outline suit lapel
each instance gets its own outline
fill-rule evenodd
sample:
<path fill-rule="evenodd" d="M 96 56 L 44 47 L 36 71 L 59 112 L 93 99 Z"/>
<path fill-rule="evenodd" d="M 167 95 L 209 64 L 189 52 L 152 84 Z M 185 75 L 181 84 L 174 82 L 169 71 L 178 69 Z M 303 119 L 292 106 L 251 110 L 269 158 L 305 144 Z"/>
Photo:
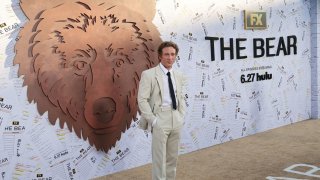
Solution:
<path fill-rule="evenodd" d="M 162 78 L 163 74 L 163 73 L 159 65 L 158 65 L 155 70 L 156 70 L 156 76 L 157 82 L 160 88 L 160 89 L 161 97 L 164 91 L 163 84 L 163 76 Z"/>

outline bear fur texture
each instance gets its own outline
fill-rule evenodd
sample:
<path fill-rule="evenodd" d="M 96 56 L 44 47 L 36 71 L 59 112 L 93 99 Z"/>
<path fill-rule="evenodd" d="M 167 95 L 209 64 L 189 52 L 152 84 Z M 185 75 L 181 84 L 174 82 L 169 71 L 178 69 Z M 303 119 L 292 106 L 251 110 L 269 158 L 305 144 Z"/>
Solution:
<path fill-rule="evenodd" d="M 151 23 L 155 13 L 155 1 L 132 0 L 128 1 L 122 0 L 80 0 L 76 1 L 70 0 L 21 0 L 20 4 L 22 9 L 29 20 L 20 31 L 18 40 L 15 47 L 16 55 L 13 64 L 19 64 L 19 76 L 23 76 L 24 84 L 27 88 L 27 94 L 29 102 L 35 101 L 40 114 L 48 112 L 49 121 L 54 125 L 58 118 L 62 129 L 65 123 L 70 131 L 74 130 L 79 138 L 88 139 L 90 144 L 95 146 L 98 150 L 108 151 L 121 137 L 121 133 L 125 132 L 135 118 L 138 111 L 137 100 L 137 90 L 140 78 L 141 72 L 156 65 L 159 61 L 156 49 L 161 42 L 160 35 L 156 27 Z"/>

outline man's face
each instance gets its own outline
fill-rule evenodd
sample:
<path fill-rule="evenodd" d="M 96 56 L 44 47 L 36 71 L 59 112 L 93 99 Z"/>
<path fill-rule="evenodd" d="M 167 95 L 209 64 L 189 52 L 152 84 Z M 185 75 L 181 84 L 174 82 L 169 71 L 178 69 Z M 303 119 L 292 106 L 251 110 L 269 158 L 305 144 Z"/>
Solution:
<path fill-rule="evenodd" d="M 159 56 L 160 61 L 165 68 L 169 70 L 171 69 L 173 64 L 174 64 L 176 57 L 176 50 L 172 47 L 166 47 L 162 49 L 162 54 L 160 55 Z"/>

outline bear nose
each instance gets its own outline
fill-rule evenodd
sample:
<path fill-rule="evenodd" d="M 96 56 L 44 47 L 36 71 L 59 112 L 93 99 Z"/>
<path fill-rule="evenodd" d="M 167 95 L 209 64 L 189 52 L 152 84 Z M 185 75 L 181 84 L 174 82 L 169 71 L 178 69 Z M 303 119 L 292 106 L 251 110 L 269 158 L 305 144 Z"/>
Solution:
<path fill-rule="evenodd" d="M 115 101 L 111 98 L 107 97 L 103 97 L 96 100 L 93 105 L 93 114 L 97 121 L 103 122 L 104 123 L 108 122 L 112 120 L 114 115 L 116 111 L 116 106 Z"/>

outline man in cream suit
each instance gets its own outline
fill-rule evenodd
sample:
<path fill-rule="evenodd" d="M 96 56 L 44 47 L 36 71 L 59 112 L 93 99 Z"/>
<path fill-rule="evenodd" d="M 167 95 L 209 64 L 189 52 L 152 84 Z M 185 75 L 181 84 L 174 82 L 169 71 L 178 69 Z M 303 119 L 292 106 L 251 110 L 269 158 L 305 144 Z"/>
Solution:
<path fill-rule="evenodd" d="M 152 176 L 153 180 L 168 180 L 175 179 L 178 154 L 180 137 L 180 131 L 183 125 L 183 121 L 185 112 L 185 102 L 183 92 L 183 87 L 185 87 L 185 77 L 180 73 L 172 68 L 179 50 L 178 46 L 172 42 L 163 42 L 158 49 L 158 55 L 160 62 L 156 67 L 143 71 L 141 77 L 138 94 L 138 103 L 141 114 L 140 127 L 145 130 L 150 129 L 152 133 Z"/>

